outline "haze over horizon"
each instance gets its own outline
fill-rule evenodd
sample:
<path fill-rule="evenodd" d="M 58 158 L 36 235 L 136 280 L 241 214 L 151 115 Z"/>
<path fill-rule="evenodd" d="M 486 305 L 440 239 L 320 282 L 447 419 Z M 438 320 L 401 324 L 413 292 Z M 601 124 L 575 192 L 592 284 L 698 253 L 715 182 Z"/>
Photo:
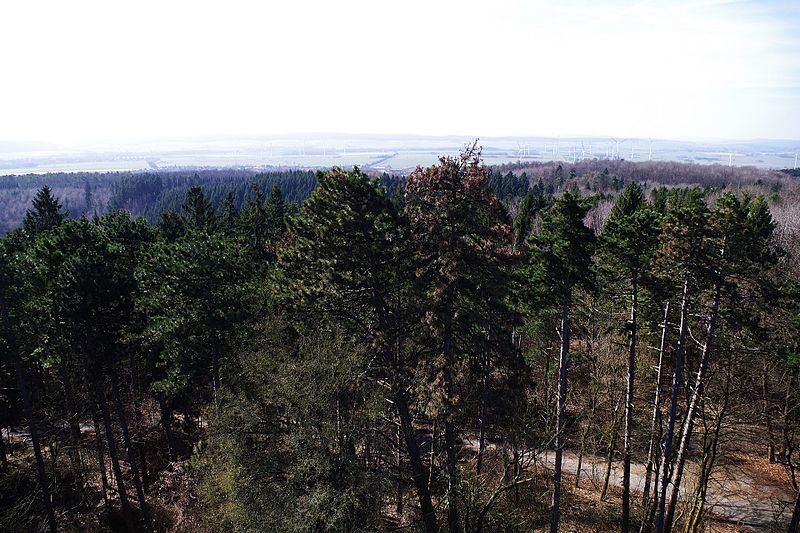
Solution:
<path fill-rule="evenodd" d="M 0 88 L 0 141 L 41 141 L 69 144 L 191 137 L 312 133 L 455 135 L 483 137 L 585 135 L 673 139 L 800 139 L 800 33 L 800 3 L 789 1 L 717 0 L 565 2 L 438 2 L 434 5 L 414 0 L 397 5 L 350 0 L 336 4 L 306 0 L 289 4 L 224 3 L 199 2 L 143 2 L 115 5 L 102 2 L 20 2 L 4 6 L 0 46 L 9 52 L 0 57 L 0 68 L 9 78 Z"/>

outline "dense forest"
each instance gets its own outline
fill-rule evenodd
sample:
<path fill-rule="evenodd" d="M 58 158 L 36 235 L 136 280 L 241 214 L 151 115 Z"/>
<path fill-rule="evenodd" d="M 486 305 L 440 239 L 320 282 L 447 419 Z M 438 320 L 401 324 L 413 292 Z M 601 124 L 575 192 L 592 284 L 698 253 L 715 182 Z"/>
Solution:
<path fill-rule="evenodd" d="M 549 531 L 700 532 L 722 524 L 798 533 L 800 522 L 800 186 L 795 176 L 747 169 L 607 161 L 485 168 L 475 145 L 405 177 L 369 176 L 358 170 L 248 174 L 62 176 L 38 186 L 16 224 L 8 215 L 0 245 L 0 525 L 2 531 L 341 531 L 508 532 Z M 749 501 L 720 492 L 731 472 L 749 480 Z M 85 203 L 71 199 L 69 213 L 59 191 L 82 189 Z M 18 177 L 5 188 L 20 194 L 30 177 Z"/>
<path fill-rule="evenodd" d="M 228 191 L 233 193 L 235 205 L 238 209 L 251 198 L 253 184 L 266 191 L 278 185 L 287 202 L 298 205 L 310 195 L 316 185 L 316 177 L 312 171 L 275 169 L 260 172 L 242 169 L 199 169 L 152 172 L 60 173 L 0 177 L 0 235 L 18 227 L 38 190 L 46 184 L 60 200 L 69 217 L 102 215 L 115 209 L 126 209 L 135 217 L 143 216 L 151 223 L 155 223 L 163 211 L 179 209 L 189 187 L 201 185 L 216 209 Z M 551 194 L 567 185 L 595 193 L 618 193 L 625 182 L 636 181 L 645 185 L 694 186 L 707 188 L 760 186 L 773 193 L 779 190 L 786 178 L 777 172 L 749 167 L 729 167 L 717 165 L 698 165 L 669 162 L 632 163 L 621 160 L 585 160 L 573 164 L 553 162 L 541 163 L 529 162 L 490 167 L 490 187 L 502 198 L 525 196 L 529 186 L 539 183 Z M 391 194 L 403 185 L 403 176 L 370 174 Z"/>

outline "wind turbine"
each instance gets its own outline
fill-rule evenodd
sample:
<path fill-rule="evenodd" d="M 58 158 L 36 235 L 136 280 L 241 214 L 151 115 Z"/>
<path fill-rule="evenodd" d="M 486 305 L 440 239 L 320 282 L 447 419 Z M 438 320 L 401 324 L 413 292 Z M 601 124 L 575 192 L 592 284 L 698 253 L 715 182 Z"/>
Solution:
<path fill-rule="evenodd" d="M 619 140 L 615 138 L 611 137 L 611 139 L 616 145 L 616 156 L 612 158 L 619 160 L 620 158 L 620 145 L 629 140 L 627 139 L 623 139 Z M 614 155 L 613 153 L 612 156 Z"/>
<path fill-rule="evenodd" d="M 652 159 L 652 138 L 649 138 L 648 140 L 649 144 L 649 148 L 648 161 L 651 161 Z"/>
<path fill-rule="evenodd" d="M 611 141 L 615 144 L 612 145 L 612 159 L 619 159 L 619 149 L 621 142 L 622 141 L 615 139 L 617 138 L 610 137 Z"/>

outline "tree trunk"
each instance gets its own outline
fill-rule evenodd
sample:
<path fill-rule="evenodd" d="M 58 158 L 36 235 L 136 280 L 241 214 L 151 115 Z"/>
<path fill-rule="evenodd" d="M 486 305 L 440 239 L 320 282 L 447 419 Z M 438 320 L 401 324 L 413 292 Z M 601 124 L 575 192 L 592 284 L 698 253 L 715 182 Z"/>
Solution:
<path fill-rule="evenodd" d="M 220 384 L 219 371 L 219 340 L 215 337 L 212 341 L 212 378 L 213 396 L 215 415 L 219 417 L 219 403 L 218 392 Z"/>
<path fill-rule="evenodd" d="M 0 425 L 0 472 L 6 472 L 8 468 L 8 462 L 6 449 L 5 442 L 3 436 L 3 429 Z"/>
<path fill-rule="evenodd" d="M 676 507 L 687 453 L 691 438 L 696 411 L 705 385 L 711 347 L 713 341 L 721 293 L 721 283 L 717 282 L 715 289 L 714 299 L 707 325 L 706 337 L 702 352 L 699 366 L 696 375 L 694 387 L 684 423 L 679 447 L 675 463 L 675 467 L 671 481 L 673 486 L 670 500 L 667 508 L 666 531 L 670 530 Z"/>
<path fill-rule="evenodd" d="M 666 433 L 662 445 L 661 462 L 656 489 L 657 493 L 655 507 L 655 533 L 664 533 L 665 517 L 665 506 L 669 481 L 669 465 L 672 452 L 675 426 L 683 371 L 685 347 L 685 339 L 687 327 L 689 278 L 687 272 L 684 282 L 682 294 L 678 340 L 676 349 L 671 394 Z"/>
<path fill-rule="evenodd" d="M 556 413 L 555 440 L 554 490 L 552 500 L 552 509 L 550 533 L 558 533 L 560 514 L 561 481 L 564 440 L 562 433 L 564 429 L 564 410 L 567 393 L 567 387 L 570 333 L 569 313 L 571 301 L 571 288 L 567 285 L 563 290 L 562 301 L 561 338 Z"/>
<path fill-rule="evenodd" d="M 24 414 L 28 422 L 35 459 L 38 480 L 41 490 L 43 503 L 45 508 L 49 527 L 51 533 L 56 533 L 57 527 L 49 490 L 49 484 L 47 478 L 42 455 L 38 432 L 33 413 L 33 404 L 31 392 L 28 386 L 22 363 L 17 352 L 15 332 L 10 328 L 7 343 L 8 352 L 12 359 L 18 388 L 22 397 Z M 7 327 L 11 328 L 6 300 L 1 300 L 0 305 L 0 323 Z"/>
<path fill-rule="evenodd" d="M 176 448 L 172 424 L 172 412 L 168 408 L 164 400 L 160 396 L 158 399 L 160 414 L 160 421 L 165 433 L 167 443 L 169 460 L 173 462 L 177 460 Z"/>
<path fill-rule="evenodd" d="M 438 422 L 434 418 L 433 424 L 431 441 L 430 458 L 428 472 L 427 489 L 429 493 L 431 488 L 433 478 L 435 463 L 436 452 L 435 447 L 437 439 Z"/>
<path fill-rule="evenodd" d="M 132 516 L 128 500 L 118 456 L 117 449 L 114 437 L 110 414 L 104 392 L 99 385 L 99 376 L 89 376 L 93 384 L 94 394 L 101 412 L 108 448 L 121 505 L 127 528 L 130 533 L 134 531 Z"/>
<path fill-rule="evenodd" d="M 634 272 L 632 284 L 632 292 L 630 314 L 630 327 L 629 350 L 624 420 L 623 463 L 622 523 L 621 528 L 622 533 L 629 533 L 630 525 L 630 485 L 631 463 L 631 440 L 633 428 L 633 411 L 635 384 L 636 360 L 636 351 L 638 279 Z"/>
<path fill-rule="evenodd" d="M 401 433 L 402 433 L 399 423 L 395 435 L 395 459 L 397 471 L 396 492 L 396 513 L 399 520 L 403 514 L 404 501 L 403 499 L 402 470 L 402 438 Z"/>
<path fill-rule="evenodd" d="M 586 440 L 591 430 L 594 421 L 597 404 L 597 400 L 595 396 L 596 392 L 596 388 L 594 386 L 592 389 L 591 407 L 588 419 L 585 427 L 581 434 L 578 454 L 577 463 L 575 487 L 579 487 L 579 484 L 582 472 L 583 457 L 584 453 Z"/>
<path fill-rule="evenodd" d="M 141 441 L 137 443 L 138 453 L 139 458 L 141 463 L 141 474 L 143 488 L 146 495 L 149 491 L 149 484 L 150 482 L 148 466 L 147 464 L 145 444 Z"/>
<path fill-rule="evenodd" d="M 461 529 L 459 514 L 458 475 L 457 471 L 458 455 L 458 448 L 456 440 L 456 429 L 454 423 L 455 414 L 453 372 L 455 364 L 455 349 L 453 335 L 452 291 L 448 298 L 448 303 L 446 307 L 443 337 L 443 344 L 445 360 L 442 370 L 443 385 L 445 394 L 444 417 L 443 425 L 444 429 L 444 442 L 446 458 L 447 482 L 447 503 L 448 529 L 449 533 L 459 533 Z"/>
<path fill-rule="evenodd" d="M 96 407 L 93 406 L 92 411 L 92 416 L 95 432 L 96 447 L 101 481 L 101 486 L 103 494 L 103 499 L 106 506 L 108 505 L 108 482 L 106 472 L 106 467 L 101 434 L 100 425 L 98 419 Z"/>
<path fill-rule="evenodd" d="M 428 486 L 426 473 L 424 468 L 418 443 L 414 431 L 406 397 L 399 389 L 394 392 L 394 400 L 400 420 L 401 428 L 408 452 L 412 471 L 412 476 L 419 501 L 426 533 L 438 533 L 439 529 Z"/>
<path fill-rule="evenodd" d="M 615 423 L 610 437 L 607 453 L 606 462 L 606 470 L 604 476 L 604 480 L 601 492 L 600 499 L 601 501 L 605 501 L 609 485 L 613 462 L 613 456 L 615 449 L 617 436 L 616 425 Z"/>
<path fill-rule="evenodd" d="M 116 374 L 113 368 L 110 372 L 111 385 L 116 407 L 117 415 L 122 432 L 124 445 L 136 491 L 140 509 L 143 526 L 146 532 L 152 532 L 152 527 L 141 480 L 138 469 L 135 452 L 131 443 L 130 435 L 124 408 L 120 394 Z"/>
<path fill-rule="evenodd" d="M 661 411 L 660 409 L 661 381 L 664 356 L 666 344 L 668 319 L 670 303 L 666 302 L 664 310 L 664 321 L 662 325 L 662 332 L 659 350 L 658 362 L 656 369 L 656 377 L 652 419 L 651 423 L 650 438 L 644 487 L 643 491 L 642 506 L 648 506 L 652 476 L 656 469 L 655 462 L 657 451 L 657 428 L 660 428 Z"/>
<path fill-rule="evenodd" d="M 788 530 L 788 533 L 800 533 L 800 491 L 798 491 L 792 516 Z"/>
<path fill-rule="evenodd" d="M 729 365 L 725 382 L 723 403 L 716 419 L 710 443 L 707 438 L 703 456 L 700 467 L 700 475 L 696 492 L 695 502 L 689 517 L 688 516 L 686 529 L 687 533 L 695 533 L 697 529 L 704 510 L 705 503 L 707 498 L 707 490 L 710 479 L 718 454 L 718 447 L 721 430 L 728 409 L 730 398 L 730 386 L 732 378 L 732 371 Z"/>
<path fill-rule="evenodd" d="M 460 522 L 458 504 L 457 450 L 455 430 L 452 423 L 446 419 L 444 422 L 444 441 L 446 456 L 447 476 L 447 501 L 448 531 L 455 533 L 460 533 Z M 451 413 L 445 416 L 449 419 L 452 415 Z"/>
<path fill-rule="evenodd" d="M 765 421 L 767 431 L 768 447 L 768 459 L 771 464 L 775 463 L 775 443 L 773 426 L 772 422 L 772 418 L 769 407 L 769 396 L 768 375 L 767 362 L 762 366 L 761 379 L 762 407 L 762 415 Z"/>
<path fill-rule="evenodd" d="M 68 423 L 69 427 L 69 438 L 67 451 L 70 461 L 71 467 L 75 475 L 76 484 L 76 488 L 82 493 L 83 485 L 83 462 L 80 451 L 80 441 L 81 437 L 78 416 L 76 409 L 77 403 L 75 400 L 72 383 L 66 358 L 62 352 L 59 361 L 59 370 L 63 383 L 66 402 Z"/>
<path fill-rule="evenodd" d="M 614 453 L 618 436 L 617 428 L 618 422 L 618 415 L 621 398 L 618 398 L 616 402 L 612 415 L 611 425 L 607 452 L 606 469 L 604 480 L 600 498 L 603 502 L 606 497 L 612 469 Z M 611 394 L 615 396 L 615 392 Z"/>
<path fill-rule="evenodd" d="M 476 471 L 479 476 L 481 473 L 486 444 L 485 440 L 487 407 L 488 399 L 489 364 L 488 359 L 488 333 L 487 335 L 487 344 L 482 363 L 481 395 L 480 400 L 479 429 L 479 448 L 476 465 Z"/>
<path fill-rule="evenodd" d="M 22 396 L 24 412 L 28 422 L 35 459 L 37 474 L 42 496 L 43 503 L 45 508 L 49 527 L 51 533 L 56 533 L 57 528 L 49 490 L 49 485 L 47 477 L 39 439 L 38 429 L 34 420 L 31 394 L 29 389 L 22 365 L 16 353 L 12 353 L 14 367 L 17 379 L 17 384 Z M 15 350 L 15 346 L 11 345 L 11 350 Z"/>

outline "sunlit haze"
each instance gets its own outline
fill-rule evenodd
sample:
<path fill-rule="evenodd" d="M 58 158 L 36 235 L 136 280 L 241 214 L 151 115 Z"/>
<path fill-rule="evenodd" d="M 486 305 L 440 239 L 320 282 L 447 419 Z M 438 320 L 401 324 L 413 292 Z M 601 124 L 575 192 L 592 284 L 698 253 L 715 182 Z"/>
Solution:
<path fill-rule="evenodd" d="M 205 2 L 161 1 L 113 2 L 105 1 L 9 1 L 0 6 L 0 141 L 36 140 L 67 143 L 163 138 L 185 136 L 318 132 L 446 134 L 485 136 L 520 135 L 609 135 L 670 138 L 800 138 L 800 2 L 794 1 L 482 1 L 369 1 Z"/>

